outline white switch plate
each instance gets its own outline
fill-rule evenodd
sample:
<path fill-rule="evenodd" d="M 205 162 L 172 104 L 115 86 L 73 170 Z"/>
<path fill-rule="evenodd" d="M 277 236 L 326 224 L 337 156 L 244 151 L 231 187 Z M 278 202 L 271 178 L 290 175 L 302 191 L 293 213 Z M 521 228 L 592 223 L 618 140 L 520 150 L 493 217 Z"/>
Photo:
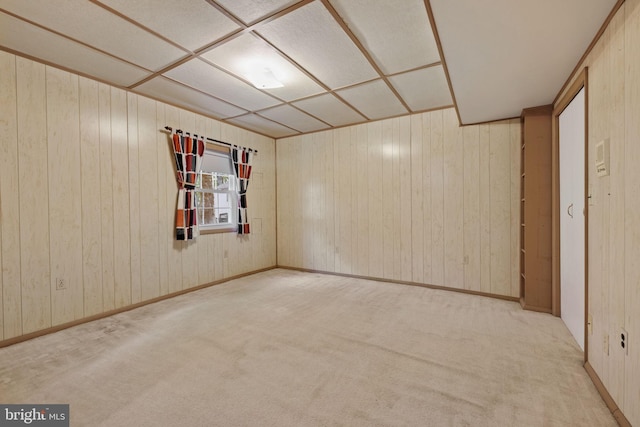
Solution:
<path fill-rule="evenodd" d="M 609 137 L 596 144 L 595 149 L 596 153 L 595 158 L 595 163 L 596 175 L 599 177 L 608 176 L 610 173 L 610 147 Z"/>

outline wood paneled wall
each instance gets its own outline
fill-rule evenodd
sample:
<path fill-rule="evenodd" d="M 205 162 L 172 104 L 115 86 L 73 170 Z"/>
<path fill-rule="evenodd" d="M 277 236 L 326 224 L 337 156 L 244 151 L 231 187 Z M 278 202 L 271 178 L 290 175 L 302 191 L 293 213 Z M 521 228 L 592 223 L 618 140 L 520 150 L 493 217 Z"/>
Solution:
<path fill-rule="evenodd" d="M 275 199 L 275 140 L 259 135 L 8 53 L 0 52 L 0 310 L 0 341 L 240 274 L 274 266 L 276 262 Z M 194 243 L 174 241 L 174 219 L 177 188 L 174 163 L 168 134 L 160 131 L 165 125 L 188 130 L 214 138 L 234 142 L 258 149 L 248 196 L 253 235 L 240 237 L 233 233 L 200 235 Z M 56 279 L 64 279 L 66 290 L 56 290 Z"/>
<path fill-rule="evenodd" d="M 589 312 L 593 317 L 593 330 L 589 337 L 588 360 L 619 407 L 632 425 L 640 425 L 640 311 L 640 169 L 636 162 L 640 161 L 640 0 L 627 0 L 621 7 L 594 48 L 580 68 L 588 67 L 588 190 L 589 198 L 588 255 Z M 610 141 L 610 176 L 597 177 L 595 171 L 595 144 L 608 137 Z M 620 334 L 622 327 L 629 333 L 628 356 L 620 345 Z M 607 335 L 609 339 L 609 347 L 604 346 Z"/>
<path fill-rule="evenodd" d="M 474 126 L 459 127 L 454 109 L 447 109 L 277 140 L 278 236 L 278 265 L 450 287 L 515 297 L 519 296 L 519 236 L 521 127 L 519 119 Z"/>

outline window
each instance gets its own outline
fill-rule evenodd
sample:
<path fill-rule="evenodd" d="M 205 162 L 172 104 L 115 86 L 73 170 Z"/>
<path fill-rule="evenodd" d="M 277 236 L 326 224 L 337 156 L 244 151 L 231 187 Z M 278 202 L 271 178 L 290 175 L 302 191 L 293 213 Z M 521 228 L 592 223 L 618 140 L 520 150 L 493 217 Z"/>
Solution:
<path fill-rule="evenodd" d="M 233 171 L 229 151 L 214 145 L 208 144 L 202 160 L 202 166 L 197 178 L 195 193 L 197 208 L 198 224 L 201 233 L 225 231 L 237 231 L 237 182 Z"/>

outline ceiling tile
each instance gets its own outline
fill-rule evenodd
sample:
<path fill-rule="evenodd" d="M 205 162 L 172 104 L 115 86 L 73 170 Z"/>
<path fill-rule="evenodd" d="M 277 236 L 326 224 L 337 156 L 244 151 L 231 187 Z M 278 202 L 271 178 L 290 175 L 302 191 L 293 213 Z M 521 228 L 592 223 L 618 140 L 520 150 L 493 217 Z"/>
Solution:
<path fill-rule="evenodd" d="M 389 78 L 393 85 L 405 101 L 413 111 L 418 111 L 453 105 L 453 103 L 447 80 L 442 66 L 434 66 L 427 68 L 397 75 Z"/>
<path fill-rule="evenodd" d="M 367 119 L 358 113 L 341 101 L 332 94 L 325 94 L 320 96 L 310 98 L 299 101 L 293 103 L 293 105 L 334 126 L 341 126 L 353 123 L 363 122 Z"/>
<path fill-rule="evenodd" d="M 183 64 L 165 73 L 166 76 L 224 100 L 247 110 L 256 110 L 265 108 L 282 103 L 274 98 L 214 67 L 198 59 L 194 59 Z"/>
<path fill-rule="evenodd" d="M 88 1 L 57 0 L 54 8 L 49 0 L 4 0 L 2 5 L 4 9 L 72 38 L 76 39 L 137 65 L 155 71 L 184 56 L 185 52 L 143 30 L 127 21 Z"/>
<path fill-rule="evenodd" d="M 302 132 L 309 132 L 317 130 L 329 128 L 330 126 L 288 105 L 283 105 L 259 112 L 260 115 Z"/>
<path fill-rule="evenodd" d="M 135 92 L 155 98 L 173 105 L 179 106 L 212 117 L 219 118 L 219 119 L 242 114 L 246 111 L 222 101 L 182 85 L 164 77 L 157 77 L 135 88 Z"/>
<path fill-rule="evenodd" d="M 255 21 L 263 17 L 269 16 L 275 12 L 285 8 L 298 2 L 300 0 L 271 0 L 267 1 L 261 0 L 214 0 L 219 4 L 247 24 Z"/>
<path fill-rule="evenodd" d="M 375 81 L 338 91 L 337 94 L 347 101 L 370 119 L 377 119 L 409 113 L 406 109 L 385 83 L 380 79 Z"/>
<path fill-rule="evenodd" d="M 371 52 L 376 62 L 386 74 L 390 74 L 434 63 L 440 61 L 438 49 L 430 24 L 424 0 L 383 1 L 375 0 L 330 0 L 337 11 L 363 45 Z"/>
<path fill-rule="evenodd" d="M 440 39 L 446 58 L 449 75 L 455 96 L 459 115 L 463 124 L 483 122 L 519 116 L 523 108 L 551 104 L 612 10 L 618 2 L 614 0 L 587 1 L 583 0 L 547 0 L 525 1 L 501 0 L 430 0 Z"/>
<path fill-rule="evenodd" d="M 194 51 L 240 28 L 236 23 L 205 1 L 176 2 L 175 0 L 101 0 L 102 3 L 127 16 L 189 50 Z M 157 10 L 163 13 L 150 13 L 149 10 Z M 188 23 L 188 25 L 176 25 L 176 23 Z"/>
<path fill-rule="evenodd" d="M 330 13 L 320 2 L 316 1 L 298 9 L 280 18 L 261 26 L 257 31 L 259 33 L 325 84 L 333 89 L 350 85 L 378 77 L 376 72 L 363 55 L 334 19 Z"/>
<path fill-rule="evenodd" d="M 251 34 L 245 34 L 203 54 L 202 57 L 222 68 L 245 78 L 254 70 L 268 68 L 284 86 L 279 88 L 264 90 L 286 101 L 302 98 L 323 92 L 323 88 L 283 57 L 263 40 Z"/>
<path fill-rule="evenodd" d="M 299 134 L 299 132 L 254 114 L 249 114 L 242 116 L 228 119 L 227 122 L 267 135 L 273 138 L 277 138 Z"/>
<path fill-rule="evenodd" d="M 52 63 L 81 74 L 87 75 L 120 86 L 128 86 L 148 76 L 149 72 L 130 64 L 101 53 L 85 46 L 32 25 L 13 17 L 0 12 L 0 39 L 0 44 L 14 51 Z"/>

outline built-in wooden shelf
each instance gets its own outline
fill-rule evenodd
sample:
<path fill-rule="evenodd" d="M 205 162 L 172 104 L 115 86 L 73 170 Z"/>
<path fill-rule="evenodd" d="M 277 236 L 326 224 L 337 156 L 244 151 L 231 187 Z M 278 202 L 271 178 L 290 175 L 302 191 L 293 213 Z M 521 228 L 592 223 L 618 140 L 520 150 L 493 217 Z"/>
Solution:
<path fill-rule="evenodd" d="M 552 306 L 551 279 L 551 166 L 552 106 L 524 109 L 521 116 L 522 124 L 521 187 L 521 224 L 520 301 L 523 308 L 538 311 L 551 312 Z"/>

